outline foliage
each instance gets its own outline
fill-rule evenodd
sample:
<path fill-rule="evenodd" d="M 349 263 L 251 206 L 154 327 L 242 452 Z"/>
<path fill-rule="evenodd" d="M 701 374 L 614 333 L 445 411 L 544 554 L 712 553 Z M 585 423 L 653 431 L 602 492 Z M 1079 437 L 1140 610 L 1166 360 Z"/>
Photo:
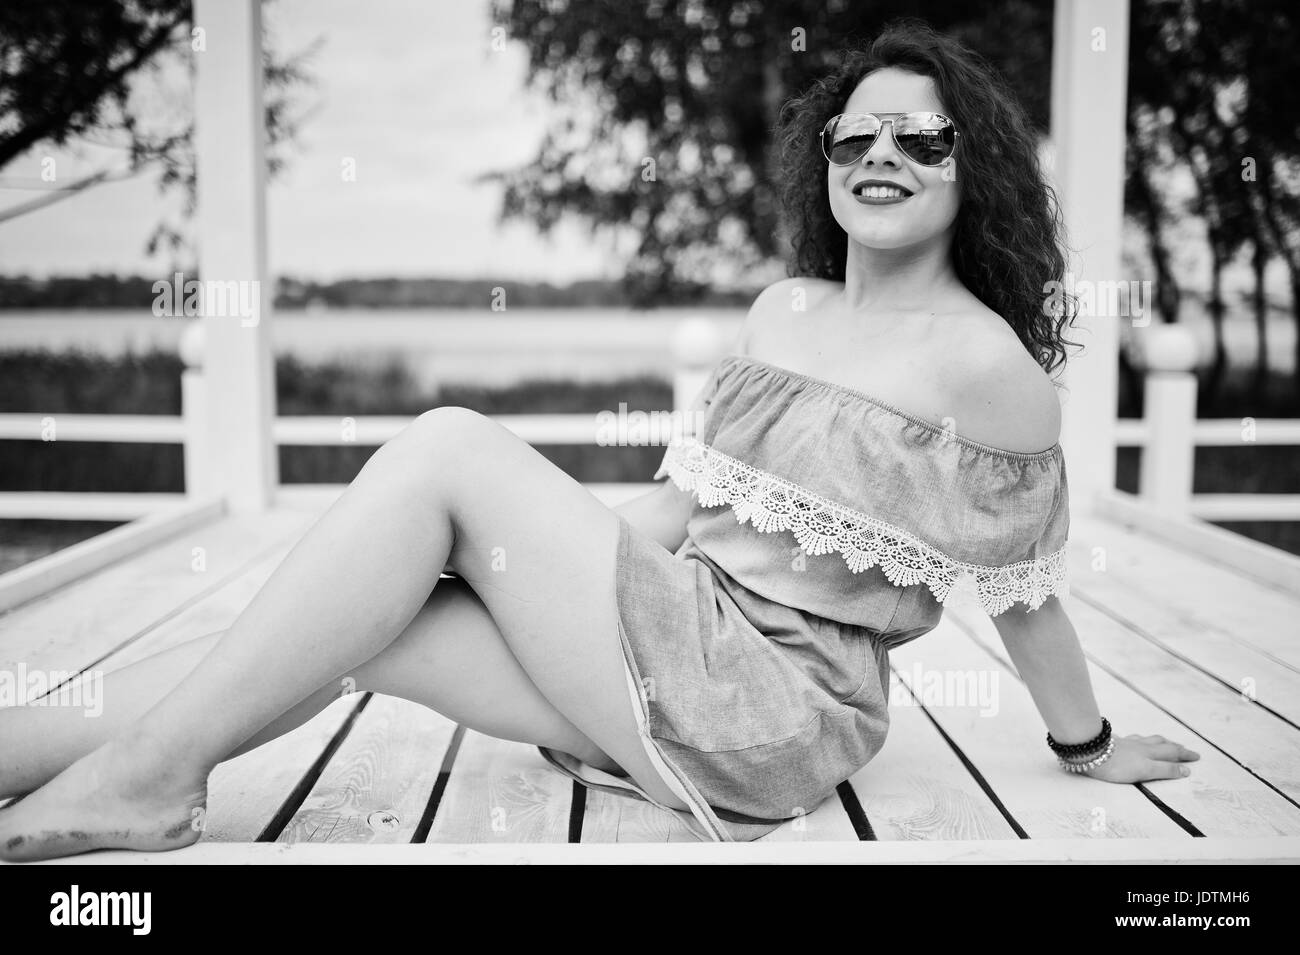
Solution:
<path fill-rule="evenodd" d="M 1126 206 L 1145 230 L 1155 270 L 1160 310 L 1165 321 L 1177 321 L 1184 297 L 1165 237 L 1175 221 L 1190 214 L 1203 222 L 1210 254 L 1209 311 L 1216 328 L 1215 359 L 1204 384 L 1215 391 L 1227 372 L 1221 323 L 1228 304 L 1222 284 L 1223 271 L 1244 248 L 1253 251 L 1256 289 L 1252 302 L 1260 342 L 1255 389 L 1262 396 L 1266 374 L 1266 304 L 1263 285 L 1267 261 L 1280 258 L 1290 277 L 1293 316 L 1300 322 L 1300 102 L 1292 93 L 1300 84 L 1300 63 L 1294 55 L 1300 38 L 1295 5 L 1289 0 L 1145 0 L 1132 4 L 1129 70 L 1128 152 Z M 1185 202 L 1170 188 L 1180 172 L 1188 175 L 1194 188 Z M 1300 369 L 1300 336 L 1295 352 Z"/>
<path fill-rule="evenodd" d="M 836 65 L 842 50 L 897 16 L 915 14 L 970 44 L 1001 69 L 1039 127 L 1045 128 L 1048 111 L 1046 76 L 1050 67 L 1051 4 L 1006 0 L 978 6 L 947 0 L 883 0 L 869 4 L 835 0 L 653 0 L 647 3 L 619 4 L 593 0 L 494 0 L 494 17 L 527 51 L 529 81 L 556 102 L 555 117 L 534 160 L 515 170 L 496 170 L 488 176 L 505 184 L 502 218 L 524 217 L 547 231 L 566 215 L 577 215 L 601 230 L 631 230 L 638 244 L 626 263 L 626 281 L 634 300 L 649 305 L 694 300 L 712 283 L 753 284 L 754 273 L 786 258 L 788 230 L 780 215 L 773 143 L 781 104 Z"/>
<path fill-rule="evenodd" d="M 45 197 L 5 210 L 0 221 L 30 212 L 97 184 L 155 169 L 161 190 L 179 189 L 185 198 L 184 216 L 192 215 L 195 205 L 192 97 L 183 94 L 178 107 L 169 108 L 159 79 L 171 72 L 189 72 L 193 64 L 193 12 L 190 0 L 42 0 L 0 4 L 0 170 L 38 146 L 68 147 L 85 142 L 115 146 L 123 152 L 122 163 L 47 192 Z M 266 119 L 268 175 L 275 176 L 283 167 L 304 119 L 296 103 L 299 92 L 313 82 L 307 64 L 317 45 L 288 57 L 278 56 L 267 43 L 263 51 L 264 110 Z M 149 240 L 150 255 L 161 245 L 179 253 L 187 246 L 179 223 L 162 221 Z"/>

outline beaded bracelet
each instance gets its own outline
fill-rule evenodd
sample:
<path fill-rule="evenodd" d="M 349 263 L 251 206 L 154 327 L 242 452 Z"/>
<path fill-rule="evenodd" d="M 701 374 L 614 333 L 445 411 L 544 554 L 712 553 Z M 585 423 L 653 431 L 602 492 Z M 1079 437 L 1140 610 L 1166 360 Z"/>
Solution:
<path fill-rule="evenodd" d="M 1086 761 L 1075 761 L 1062 757 L 1058 760 L 1062 768 L 1069 772 L 1076 773 L 1085 773 L 1096 768 L 1106 761 L 1112 755 L 1116 741 L 1112 738 L 1107 741 L 1105 749 L 1098 755 Z"/>
<path fill-rule="evenodd" d="M 1102 716 L 1102 728 L 1098 735 L 1092 739 L 1085 742 L 1074 744 L 1061 744 L 1054 739 L 1049 731 L 1047 735 L 1047 741 L 1050 748 L 1059 756 L 1077 756 L 1091 754 L 1099 751 L 1104 748 L 1111 737 L 1111 726 L 1106 718 Z"/>

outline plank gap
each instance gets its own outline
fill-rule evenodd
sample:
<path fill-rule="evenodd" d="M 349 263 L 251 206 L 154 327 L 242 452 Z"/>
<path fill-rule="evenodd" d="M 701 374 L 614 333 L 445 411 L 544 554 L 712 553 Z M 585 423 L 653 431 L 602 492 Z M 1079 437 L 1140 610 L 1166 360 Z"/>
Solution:
<path fill-rule="evenodd" d="M 902 678 L 895 666 L 891 663 L 891 669 L 898 678 L 900 684 L 912 698 L 915 703 L 983 791 L 1019 838 L 1025 840 L 1030 838 L 1027 832 L 1013 816 L 980 771 L 975 766 L 955 741 L 945 730 Z"/>
<path fill-rule="evenodd" d="M 155 631 L 165 624 L 212 597 L 226 587 L 239 579 L 253 567 L 283 547 L 283 542 L 277 542 L 249 559 L 205 590 L 193 594 L 152 621 L 80 668 L 66 679 L 34 699 L 39 700 L 65 687 L 70 686 L 80 677 Z"/>
<path fill-rule="evenodd" d="M 1199 790 L 1162 785 L 1159 796 L 1139 790 L 1155 808 L 1166 810 L 1161 815 L 1190 835 L 1212 840 L 1239 831 L 1224 818 L 1249 806 L 1254 817 L 1247 833 L 1271 838 L 1300 832 L 1295 803 L 1276 787 L 1268 784 L 1259 771 L 1242 773 L 1243 761 L 1228 755 L 1226 742 L 1213 741 L 1214 730 L 1199 731 L 1173 716 L 1168 708 L 1157 706 L 1152 700 L 1115 676 L 1115 669 L 1099 665 L 1095 653 L 1084 653 L 1102 710 L 1113 707 L 1130 722 L 1148 719 L 1160 725 L 1157 731 L 1171 737 L 1188 730 L 1208 748 L 1196 774 L 1202 777 Z M 1014 672 L 1004 644 L 996 640 L 992 621 L 974 605 L 954 607 L 954 623 L 988 653 Z M 1078 613 L 1080 631 L 1089 630 L 1092 641 L 1102 637 L 1102 626 L 1130 635 L 1127 630 L 1085 602 L 1070 605 L 1072 619 Z M 1149 654 L 1160 652 L 1141 641 L 1131 641 L 1130 646 L 1142 646 Z M 1123 672 L 1145 672 L 1142 668 L 1126 667 Z M 1266 806 L 1268 801 L 1277 801 L 1276 808 Z M 1096 620 L 1085 619 L 1096 614 Z"/>
<path fill-rule="evenodd" d="M 1137 636 L 1227 689 L 1235 696 L 1242 696 L 1241 690 L 1223 678 L 1147 632 L 1141 625 L 1129 619 L 1082 593 L 1076 595 L 1080 600 Z M 1300 725 L 1266 704 L 1253 697 L 1246 697 L 1247 701 L 1294 729 L 1300 730 Z"/>
<path fill-rule="evenodd" d="M 446 752 L 437 778 L 424 812 L 411 840 L 412 843 L 425 843 L 432 828 L 433 822 L 447 786 L 455 760 L 465 734 L 465 725 L 457 724 Z"/>
<path fill-rule="evenodd" d="M 1300 808 L 1300 802 L 1223 747 L 1210 740 L 1205 733 L 1199 732 L 1172 711 L 1118 672 L 1085 649 L 1084 653 L 1087 660 L 1172 720 L 1205 745 L 1212 747 L 1229 760 L 1296 808 Z"/>
<path fill-rule="evenodd" d="M 360 715 L 372 698 L 372 692 L 366 692 L 321 753 L 313 763 L 257 838 L 255 842 L 276 842 L 281 833 L 302 806 L 323 773 L 326 766 L 346 738 Z"/>
<path fill-rule="evenodd" d="M 582 834 L 585 812 L 587 787 L 575 780 L 572 783 L 572 794 L 569 821 L 568 839 L 569 843 L 580 843 L 582 839 Z"/>
<path fill-rule="evenodd" d="M 1160 798 L 1150 791 L 1144 783 L 1135 783 L 1136 789 L 1172 820 L 1192 836 L 1198 838 L 1205 838 L 1205 834 L 1181 814 L 1163 802 Z"/>
<path fill-rule="evenodd" d="M 846 780 L 837 786 L 837 792 L 844 809 L 851 823 L 859 841 L 876 841 L 877 837 L 863 808 L 850 782 Z"/>

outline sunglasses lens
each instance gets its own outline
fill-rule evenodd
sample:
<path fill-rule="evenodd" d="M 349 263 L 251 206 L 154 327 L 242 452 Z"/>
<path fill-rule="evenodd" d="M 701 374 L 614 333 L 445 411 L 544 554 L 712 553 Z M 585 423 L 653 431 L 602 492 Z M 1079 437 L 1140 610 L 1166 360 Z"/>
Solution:
<path fill-rule="evenodd" d="M 934 113 L 912 113 L 897 118 L 893 125 L 895 138 L 901 151 L 918 164 L 929 166 L 939 165 L 952 154 L 955 144 L 955 128 L 947 118 Z"/>
<path fill-rule="evenodd" d="M 823 152 L 830 163 L 837 165 L 848 165 L 860 159 L 874 144 L 881 128 L 880 122 L 870 115 L 845 115 L 834 119 L 823 135 Z"/>

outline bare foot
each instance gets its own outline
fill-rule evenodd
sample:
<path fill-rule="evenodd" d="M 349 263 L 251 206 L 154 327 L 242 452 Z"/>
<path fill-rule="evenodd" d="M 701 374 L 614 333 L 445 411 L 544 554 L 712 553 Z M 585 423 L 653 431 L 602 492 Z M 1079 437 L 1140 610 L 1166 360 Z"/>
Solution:
<path fill-rule="evenodd" d="M 164 851 L 194 844 L 201 834 L 206 798 L 206 778 L 195 779 L 178 770 L 159 776 L 139 754 L 140 749 L 112 740 L 76 762 L 16 804 L 0 811 L 0 859 L 11 862 L 40 860 L 117 847 L 141 851 Z"/>

